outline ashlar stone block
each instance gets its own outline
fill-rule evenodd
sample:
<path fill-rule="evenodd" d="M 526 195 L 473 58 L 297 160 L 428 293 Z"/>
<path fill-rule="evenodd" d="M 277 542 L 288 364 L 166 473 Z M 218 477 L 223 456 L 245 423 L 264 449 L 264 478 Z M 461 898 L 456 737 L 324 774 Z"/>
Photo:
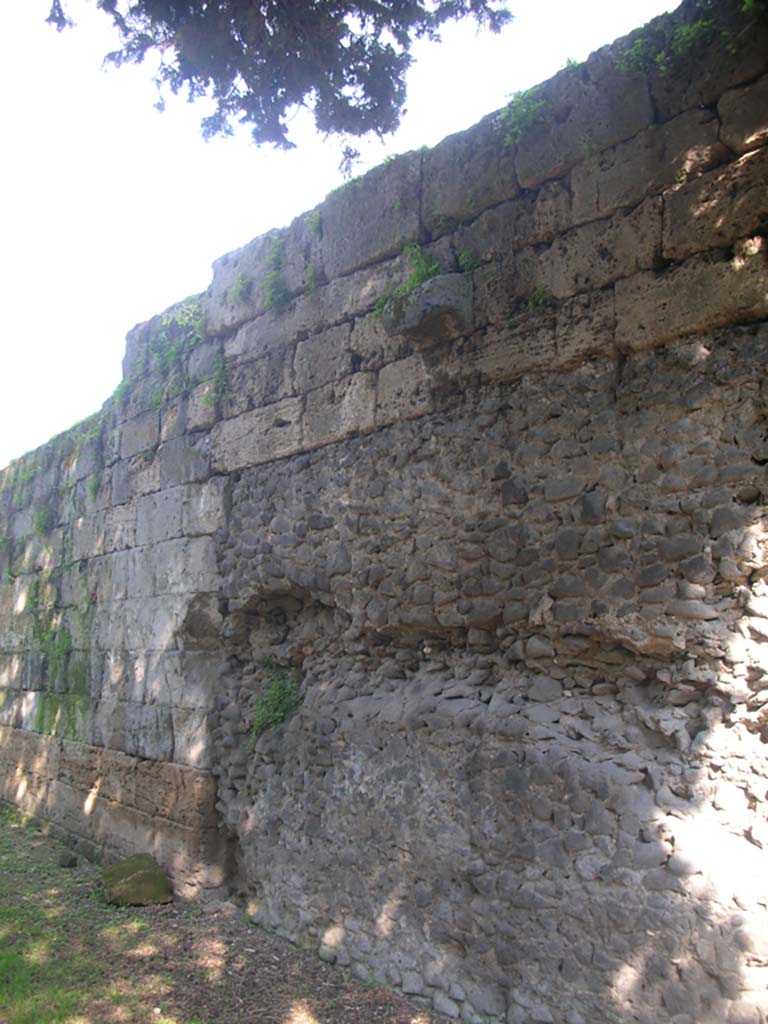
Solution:
<path fill-rule="evenodd" d="M 298 398 L 284 400 L 243 414 L 217 424 L 211 433 L 211 455 L 215 471 L 226 473 L 271 461 L 301 450 L 303 399 Z"/>
<path fill-rule="evenodd" d="M 584 158 L 584 141 L 597 151 L 630 138 L 652 123 L 654 116 L 650 97 L 642 76 L 621 74 L 616 68 L 614 62 L 599 50 L 586 64 L 585 74 L 580 75 L 567 68 L 535 90 L 535 98 L 543 101 L 540 122 L 530 127 L 518 142 L 515 163 L 518 181 L 523 188 L 534 188 L 549 179 L 561 177 Z"/>
<path fill-rule="evenodd" d="M 573 197 L 573 218 L 576 223 L 593 220 L 611 214 L 617 209 L 633 207 L 644 198 L 671 186 L 680 180 L 691 178 L 727 159 L 727 151 L 718 138 L 719 122 L 708 109 L 686 112 L 665 124 L 653 125 L 633 138 L 601 153 L 575 167 L 570 180 Z"/>
<path fill-rule="evenodd" d="M 434 237 L 441 235 L 454 224 L 473 219 L 483 210 L 515 196 L 519 190 L 514 168 L 514 146 L 503 143 L 504 130 L 498 114 L 493 114 L 466 131 L 451 135 L 425 154 L 423 181 L 423 221 Z"/>
<path fill-rule="evenodd" d="M 419 197 L 422 158 L 420 153 L 408 153 L 387 164 L 376 168 L 333 193 L 326 199 L 322 209 L 324 262 L 329 279 L 347 275 L 354 271 L 400 253 L 407 243 L 419 240 Z"/>
<path fill-rule="evenodd" d="M 392 334 L 402 335 L 421 346 L 428 347 L 458 338 L 471 332 L 473 325 L 473 290 L 471 274 L 448 274 L 433 277 L 403 298 L 393 298 L 386 304 L 382 316 L 385 328 Z"/>
<path fill-rule="evenodd" d="M 379 427 L 406 419 L 416 418 L 431 411 L 433 406 L 430 374 L 421 356 L 412 356 L 385 366 L 379 373 L 376 392 L 376 425 Z"/>
<path fill-rule="evenodd" d="M 768 147 L 748 154 L 737 160 L 700 177 L 678 189 L 666 193 L 664 197 L 664 226 L 663 253 L 666 259 L 681 260 L 697 252 L 724 247 L 756 230 L 768 220 Z M 768 110 L 768 93 L 765 104 Z"/>
<path fill-rule="evenodd" d="M 768 144 L 768 119 L 765 114 L 768 109 L 768 75 L 764 75 L 759 80 L 744 87 L 727 91 L 721 98 L 718 104 L 718 112 L 722 121 L 721 135 L 722 141 L 737 153 L 743 153 Z"/>
<path fill-rule="evenodd" d="M 329 384 L 310 393 L 307 397 L 304 417 L 303 444 L 305 449 L 314 448 L 337 441 L 352 435 L 371 431 L 375 425 L 375 377 L 373 373 L 364 372 L 355 374 L 342 381 Z"/>
<path fill-rule="evenodd" d="M 736 255 L 728 260 L 719 255 L 696 257 L 664 274 L 644 272 L 616 283 L 617 346 L 624 351 L 636 351 L 649 348 L 695 332 L 716 328 L 733 322 L 757 320 L 768 317 L 768 269 L 765 240 L 760 237 L 746 240 L 737 247 Z"/>

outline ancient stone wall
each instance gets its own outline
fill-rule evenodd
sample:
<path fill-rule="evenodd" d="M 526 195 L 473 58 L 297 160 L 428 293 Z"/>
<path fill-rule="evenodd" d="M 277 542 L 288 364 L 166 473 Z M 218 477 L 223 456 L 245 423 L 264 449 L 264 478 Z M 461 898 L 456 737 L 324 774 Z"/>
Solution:
<path fill-rule="evenodd" d="M 256 921 L 464 1022 L 762 1024 L 768 1019 L 768 647 L 766 468 L 768 461 L 768 28 L 762 4 L 685 5 L 430 151 L 407 154 L 331 195 L 317 210 L 217 261 L 210 289 L 129 334 L 122 385 L 100 414 L 6 469 L 0 493 L 0 792 L 94 856 L 152 850 L 184 891 L 234 889 Z M 297 683 L 301 702 L 282 723 L 253 737 L 253 724 L 277 694 L 290 702 Z"/>

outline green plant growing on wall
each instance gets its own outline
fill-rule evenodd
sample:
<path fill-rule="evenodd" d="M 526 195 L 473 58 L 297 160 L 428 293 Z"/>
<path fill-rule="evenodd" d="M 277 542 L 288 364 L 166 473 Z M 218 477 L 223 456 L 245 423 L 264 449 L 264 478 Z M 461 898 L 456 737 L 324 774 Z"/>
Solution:
<path fill-rule="evenodd" d="M 115 403 L 120 407 L 124 407 L 127 403 L 131 387 L 133 382 L 125 377 L 118 384 L 114 390 L 112 396 Z"/>
<path fill-rule="evenodd" d="M 530 294 L 526 303 L 526 307 L 528 311 L 534 311 L 543 309 L 553 305 L 555 300 L 553 295 L 547 290 L 540 286 L 536 286 Z"/>
<path fill-rule="evenodd" d="M 473 251 L 469 249 L 465 249 L 460 252 L 458 257 L 459 267 L 463 273 L 470 273 L 481 266 L 481 262 Z"/>
<path fill-rule="evenodd" d="M 307 291 L 309 295 L 314 295 L 317 290 L 318 284 L 318 275 L 316 266 L 314 262 L 310 260 L 306 266 L 307 278 Z"/>
<path fill-rule="evenodd" d="M 616 67 L 622 74 L 643 73 L 654 67 L 663 77 L 674 71 L 676 65 L 684 61 L 698 49 L 710 42 L 716 32 L 715 19 L 702 17 L 696 20 L 675 26 L 665 25 L 659 31 L 655 39 L 648 31 L 641 30 L 628 48 L 616 62 Z"/>
<path fill-rule="evenodd" d="M 50 577 L 35 577 L 30 584 L 27 599 L 27 607 L 32 616 L 32 649 L 40 655 L 43 687 L 38 693 L 34 721 L 35 731 L 76 739 L 90 706 L 89 686 L 90 674 L 88 655 L 94 613 L 95 609 L 87 592 L 76 611 L 77 631 L 82 652 L 77 653 L 69 628 L 63 623 L 61 612 L 57 609 L 55 591 Z"/>
<path fill-rule="evenodd" d="M 213 371 L 209 379 L 210 387 L 205 397 L 205 402 L 209 407 L 218 408 L 226 397 L 229 385 L 226 359 L 223 354 L 219 354 L 214 362 Z"/>
<path fill-rule="evenodd" d="M 150 404 L 157 409 L 179 395 L 187 393 L 195 386 L 195 381 L 188 371 L 188 359 L 192 351 L 207 339 L 207 309 L 205 296 L 193 296 L 162 316 L 160 323 L 150 341 L 150 350 L 155 359 L 155 364 L 162 380 L 150 395 Z M 129 387 L 134 385 L 139 377 L 129 379 Z"/>
<path fill-rule="evenodd" d="M 16 508 L 28 503 L 31 496 L 31 486 L 37 475 L 39 469 L 35 456 L 28 454 L 15 464 L 12 487 L 13 487 L 13 503 Z"/>
<path fill-rule="evenodd" d="M 262 693 L 255 697 L 253 703 L 252 735 L 255 740 L 264 732 L 274 728 L 283 722 L 298 709 L 302 701 L 300 690 L 302 679 L 302 672 L 296 667 L 291 668 L 279 665 L 271 659 L 266 659 L 262 666 L 268 674 L 268 686 Z"/>
<path fill-rule="evenodd" d="M 652 66 L 654 56 L 650 39 L 641 33 L 632 43 L 616 62 L 616 68 L 623 74 L 642 73 Z"/>
<path fill-rule="evenodd" d="M 436 258 L 423 251 L 418 243 L 409 243 L 404 247 L 403 254 L 410 262 L 411 271 L 407 280 L 393 291 L 385 293 L 378 299 L 374 307 L 373 314 L 379 318 L 390 304 L 401 305 L 403 301 L 419 287 L 433 277 L 437 276 L 441 271 L 440 265 Z"/>
<path fill-rule="evenodd" d="M 504 130 L 504 145 L 519 144 L 532 129 L 543 122 L 549 101 L 538 92 L 538 87 L 515 92 L 507 105 L 501 113 L 501 119 Z"/>
<path fill-rule="evenodd" d="M 309 232 L 316 237 L 321 237 L 322 229 L 322 220 L 320 208 L 317 208 L 306 215 L 303 219 L 303 221 Z"/>
<path fill-rule="evenodd" d="M 290 298 L 290 293 L 283 274 L 284 254 L 284 244 L 282 239 L 275 238 L 272 247 L 267 263 L 267 270 L 264 280 L 264 304 L 267 309 L 274 312 L 279 312 L 286 306 Z"/>
<path fill-rule="evenodd" d="M 396 292 L 396 296 L 406 296 L 428 280 L 440 273 L 440 265 L 436 258 L 429 254 L 424 252 L 417 243 L 410 243 L 404 247 L 403 255 L 410 260 L 411 272 L 405 283 Z"/>
<path fill-rule="evenodd" d="M 246 301 L 250 295 L 252 287 L 252 282 L 241 269 L 237 275 L 235 281 L 227 293 L 228 303 L 233 304 Z"/>
<path fill-rule="evenodd" d="M 33 528 L 36 533 L 46 535 L 50 533 L 55 523 L 55 516 L 50 506 L 43 506 L 34 512 L 33 519 Z"/>

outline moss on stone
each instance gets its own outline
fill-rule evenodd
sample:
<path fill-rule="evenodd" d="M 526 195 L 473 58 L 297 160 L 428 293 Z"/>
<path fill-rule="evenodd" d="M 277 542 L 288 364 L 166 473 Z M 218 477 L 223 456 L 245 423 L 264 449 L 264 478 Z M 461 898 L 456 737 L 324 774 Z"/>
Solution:
<path fill-rule="evenodd" d="M 169 903 L 173 899 L 169 880 L 152 856 L 148 854 L 137 854 L 124 859 L 104 869 L 102 873 L 105 895 L 108 902 L 119 905 L 149 905 Z"/>

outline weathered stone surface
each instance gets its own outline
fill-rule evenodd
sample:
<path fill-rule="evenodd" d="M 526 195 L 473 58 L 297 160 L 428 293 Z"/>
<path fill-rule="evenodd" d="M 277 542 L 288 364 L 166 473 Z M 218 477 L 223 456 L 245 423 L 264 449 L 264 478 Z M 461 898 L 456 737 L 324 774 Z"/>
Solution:
<path fill-rule="evenodd" d="M 570 182 L 573 195 L 573 219 L 576 224 L 609 215 L 619 208 L 633 207 L 647 197 L 684 180 L 692 178 L 725 160 L 728 153 L 718 137 L 719 123 L 709 110 L 692 110 L 663 124 L 651 126 L 631 139 L 599 154 L 575 167 L 571 173 Z"/>
<path fill-rule="evenodd" d="M 654 118 L 650 98 L 641 80 L 618 73 L 613 63 L 601 50 L 586 62 L 584 76 L 567 68 L 538 88 L 535 96 L 544 100 L 546 104 L 541 113 L 541 122 L 531 128 L 517 146 L 515 165 L 518 181 L 523 188 L 536 187 L 548 179 L 560 177 L 584 158 L 584 142 L 599 150 L 632 137 L 652 123 Z"/>
<path fill-rule="evenodd" d="M 294 359 L 294 377 L 296 389 L 302 393 L 350 375 L 355 367 L 354 353 L 351 348 L 351 324 L 343 324 L 308 338 L 298 344 Z"/>
<path fill-rule="evenodd" d="M 570 193 L 560 182 L 547 182 L 535 193 L 520 197 L 487 210 L 470 223 L 459 228 L 455 235 L 455 247 L 460 254 L 465 253 L 483 262 L 504 257 L 527 246 L 543 242 L 550 242 L 559 234 L 572 226 Z"/>
<path fill-rule="evenodd" d="M 433 410 L 432 387 L 432 378 L 421 356 L 412 356 L 394 363 L 382 369 L 378 376 L 376 396 L 376 425 L 381 426 L 426 414 Z"/>
<path fill-rule="evenodd" d="M 761 93 L 754 34 L 730 34 L 744 61 L 702 62 L 664 82 L 616 67 L 619 48 L 606 48 L 546 86 L 545 123 L 510 147 L 486 123 L 428 153 L 402 157 L 293 223 L 218 262 L 208 300 L 208 336 L 186 335 L 180 365 L 163 378 L 158 353 L 168 313 L 134 329 L 128 341 L 125 384 L 94 422 L 29 455 L 0 476 L 0 798 L 46 820 L 79 856 L 153 855 L 181 893 L 228 884 L 258 899 L 257 920 L 363 976 L 395 985 L 465 1024 L 762 1020 L 766 1013 L 765 825 L 768 598 L 766 575 L 765 301 L 765 156 L 755 112 Z M 439 337 L 387 332 L 373 309 L 409 280 L 414 262 L 403 244 L 418 241 L 449 275 L 426 288 L 472 284 L 473 314 Z M 254 717 L 269 693 L 293 691 L 287 718 L 253 738 Z M 648 31 L 664 40 L 682 16 L 697 24 L 702 12 L 689 4 Z M 686 96 L 707 95 L 718 80 L 734 93 L 677 111 Z M 648 82 L 674 116 L 649 119 Z M 718 19 L 744 17 L 740 0 L 711 8 Z M 510 162 L 523 166 L 527 188 L 519 190 Z"/>
<path fill-rule="evenodd" d="M 538 286 L 557 298 L 569 297 L 576 293 L 600 289 L 618 278 L 625 278 L 642 269 L 650 269 L 656 261 L 661 248 L 661 199 L 649 199 L 626 217 L 620 213 L 607 221 L 596 221 L 563 234 L 545 251 L 538 250 L 530 257 L 535 269 L 532 274 L 532 287 Z"/>
<path fill-rule="evenodd" d="M 221 422 L 215 427 L 211 436 L 211 446 L 213 462 L 217 471 L 230 472 L 244 466 L 270 461 L 300 449 L 302 434 L 302 403 L 300 399 L 288 399 Z"/>
<path fill-rule="evenodd" d="M 768 216 L 768 201 L 765 184 L 768 173 L 768 150 L 762 149 L 701 177 L 679 189 L 666 194 L 664 200 L 664 255 L 666 259 L 681 260 L 697 252 L 727 246 L 757 230 L 765 223 Z"/>
<path fill-rule="evenodd" d="M 422 155 L 411 152 L 369 172 L 362 178 L 356 179 L 329 196 L 323 206 L 323 234 L 324 266 L 329 277 L 343 276 L 368 265 L 399 254 L 407 243 L 419 240 L 418 196 L 420 184 Z"/>
<path fill-rule="evenodd" d="M 503 144 L 504 130 L 497 115 L 491 115 L 470 129 L 448 137 L 424 155 L 423 174 L 423 206 L 422 215 L 425 226 L 435 238 L 447 232 L 453 225 L 474 219 L 484 210 L 516 195 L 519 190 L 514 171 L 514 147 Z"/>
<path fill-rule="evenodd" d="M 157 412 L 151 411 L 124 424 L 121 432 L 120 457 L 126 459 L 134 455 L 153 449 L 159 443 L 159 416 Z"/>
<path fill-rule="evenodd" d="M 225 255 L 213 263 L 213 278 L 208 295 L 208 330 L 214 336 L 254 318 L 267 309 L 267 290 L 268 274 L 280 275 L 286 236 L 284 232 L 270 232 L 261 236 L 239 249 Z"/>
<path fill-rule="evenodd" d="M 375 426 L 375 380 L 371 373 L 356 373 L 341 382 L 330 384 L 313 392 L 308 395 L 304 417 L 303 444 L 308 449 L 331 443 L 353 434 L 368 432 Z"/>
<path fill-rule="evenodd" d="M 736 255 L 727 260 L 718 256 L 694 258 L 679 267 L 660 275 L 646 272 L 616 283 L 617 346 L 625 350 L 637 350 L 655 346 L 679 337 L 714 328 L 729 322 L 757 320 L 768 315 L 766 248 L 764 241 L 759 237 L 738 246 Z"/>
<path fill-rule="evenodd" d="M 685 48 L 680 60 L 672 63 L 672 73 L 658 72 L 652 75 L 652 92 L 660 117 L 665 119 L 681 110 L 699 106 L 714 106 L 723 92 L 747 82 L 752 82 L 768 70 L 768 21 L 763 10 L 750 4 L 746 6 L 737 0 L 728 0 L 713 10 L 714 17 L 710 32 L 704 34 L 703 43 Z M 693 8 L 688 4 L 679 9 L 678 16 L 681 21 L 690 18 Z"/>
<path fill-rule="evenodd" d="M 730 90 L 721 97 L 718 104 L 718 113 L 722 122 L 721 133 L 722 141 L 737 153 L 744 153 L 758 148 L 768 143 L 768 128 L 765 121 L 765 111 L 768 104 L 768 75 L 765 75 L 756 82 L 738 89 Z"/>
<path fill-rule="evenodd" d="M 382 314 L 383 324 L 390 334 L 404 336 L 420 346 L 431 347 L 470 334 L 473 327 L 473 290 L 471 274 L 450 274 L 434 276 L 405 297 L 395 297 L 388 302 Z"/>

